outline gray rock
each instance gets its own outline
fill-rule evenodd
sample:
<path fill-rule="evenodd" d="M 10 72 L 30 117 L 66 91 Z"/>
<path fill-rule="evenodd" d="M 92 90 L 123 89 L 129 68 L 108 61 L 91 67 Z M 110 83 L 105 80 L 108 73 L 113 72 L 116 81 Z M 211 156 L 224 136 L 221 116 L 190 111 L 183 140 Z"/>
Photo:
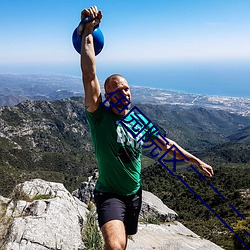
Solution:
<path fill-rule="evenodd" d="M 155 217 L 161 222 L 173 221 L 177 219 L 178 216 L 176 212 L 169 208 L 156 196 L 150 192 L 144 191 L 143 190 L 142 197 L 142 206 L 140 214 L 140 219 L 146 219 L 150 217 Z"/>
<path fill-rule="evenodd" d="M 86 220 L 86 213 L 88 213 L 87 205 L 71 195 L 62 184 L 58 183 L 47 182 L 39 179 L 35 179 L 18 185 L 14 188 L 13 195 L 14 199 L 5 198 L 0 196 L 0 250 L 77 250 L 84 249 L 84 244 L 82 240 L 82 232 L 84 228 Z M 127 250 L 150 249 L 160 249 L 183 250 L 202 249 L 206 250 L 210 249 L 215 250 L 223 249 L 207 240 L 202 239 L 180 223 L 174 220 L 177 218 L 177 214 L 162 203 L 161 200 L 151 193 L 143 190 L 143 201 L 141 218 L 145 218 L 153 216 L 162 221 L 169 221 L 159 225 L 140 223 L 138 233 L 129 240 Z M 89 178 L 87 183 L 90 183 L 93 179 Z"/>
<path fill-rule="evenodd" d="M 249 188 L 247 189 L 239 189 L 239 192 L 241 196 L 245 199 L 249 199 L 250 197 L 250 189 Z"/>
<path fill-rule="evenodd" d="M 148 218 L 153 217 L 160 221 L 160 222 L 173 221 L 178 217 L 177 213 L 171 209 L 166 206 L 158 197 L 151 193 L 146 191 L 143 191 L 142 196 L 142 206 L 140 214 L 140 220 L 145 220 Z M 98 172 L 96 169 L 92 177 L 91 175 L 86 182 L 81 183 L 81 186 L 71 194 L 76 197 L 82 201 L 82 202 L 87 203 L 93 200 L 94 195 L 93 193 L 98 176 Z"/>
<path fill-rule="evenodd" d="M 160 225 L 148 224 L 144 224 L 140 223 L 138 233 L 131 238 L 128 242 L 127 250 L 141 250 L 139 249 L 148 250 L 154 249 L 157 250 L 222 250 L 222 248 L 211 242 L 207 240 L 201 238 L 185 227 L 179 222 L 175 221 L 176 222 L 172 222 Z"/>
<path fill-rule="evenodd" d="M 89 201 L 93 201 L 94 197 L 94 191 L 96 182 L 98 178 L 98 170 L 96 169 L 93 174 L 94 175 L 87 178 L 89 179 L 85 182 L 82 182 L 80 186 L 77 190 L 73 191 L 72 194 L 75 198 L 76 197 L 83 202 L 87 204 Z"/>
<path fill-rule="evenodd" d="M 6 214 L 9 214 L 12 210 L 11 219 L 12 221 L 8 228 L 8 233 L 5 238 L 4 242 L 0 243 L 1 249 L 6 250 L 32 250 L 59 249 L 66 250 L 83 249 L 84 245 L 82 241 L 81 233 L 83 225 L 86 220 L 85 216 L 88 211 L 86 205 L 75 198 L 68 192 L 62 184 L 58 183 L 47 182 L 39 179 L 34 180 L 17 185 L 13 193 L 15 200 L 8 205 Z"/>

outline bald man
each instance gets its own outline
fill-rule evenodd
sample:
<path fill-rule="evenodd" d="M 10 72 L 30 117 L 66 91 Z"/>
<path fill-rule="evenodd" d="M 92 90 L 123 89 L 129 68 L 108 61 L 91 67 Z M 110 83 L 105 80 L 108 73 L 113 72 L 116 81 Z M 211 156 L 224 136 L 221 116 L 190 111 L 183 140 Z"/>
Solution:
<path fill-rule="evenodd" d="M 81 17 L 82 20 L 88 16 L 92 18 L 92 21 L 86 24 L 85 27 L 80 26 L 78 31 L 82 33 L 81 65 L 82 77 L 85 94 L 85 109 L 87 118 L 90 126 L 93 143 L 98 163 L 99 176 L 96 184 L 94 193 L 98 216 L 98 221 L 105 243 L 105 249 L 126 249 L 128 235 L 132 235 L 137 232 L 138 220 L 142 198 L 142 192 L 140 176 L 141 170 L 142 139 L 138 142 L 122 124 L 120 120 L 131 121 L 133 114 L 129 112 L 131 100 L 131 94 L 129 85 L 126 79 L 119 74 L 112 75 L 105 80 L 105 96 L 111 104 L 111 108 L 106 108 L 102 103 L 101 92 L 99 83 L 96 72 L 96 62 L 92 34 L 94 27 L 100 23 L 102 18 L 102 12 L 95 6 L 82 10 Z M 213 168 L 182 148 L 173 141 L 167 138 L 164 138 L 152 130 L 153 124 L 148 124 L 141 133 L 141 136 L 148 136 L 147 140 L 153 140 L 164 152 L 170 149 L 174 144 L 181 152 L 176 151 L 176 158 L 182 159 L 184 157 L 191 163 L 195 164 L 206 176 L 213 176 Z M 174 153 L 171 149 L 169 155 L 173 157 Z M 142 116 L 140 116 L 140 120 L 146 119 Z"/>

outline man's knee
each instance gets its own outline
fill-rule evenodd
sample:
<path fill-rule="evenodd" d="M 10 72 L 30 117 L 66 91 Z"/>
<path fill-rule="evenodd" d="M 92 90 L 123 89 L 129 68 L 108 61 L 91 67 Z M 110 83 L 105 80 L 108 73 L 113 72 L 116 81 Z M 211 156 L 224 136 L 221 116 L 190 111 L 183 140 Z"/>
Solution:
<path fill-rule="evenodd" d="M 126 247 L 126 241 L 122 240 L 117 240 L 119 239 L 111 241 L 108 240 L 107 243 L 105 240 L 105 250 L 124 250 Z"/>
<path fill-rule="evenodd" d="M 110 221 L 104 224 L 101 229 L 105 243 L 105 250 L 124 250 L 126 247 L 127 241 L 127 237 L 125 232 L 125 228 L 123 222 L 118 220 L 112 220 L 114 221 Z"/>

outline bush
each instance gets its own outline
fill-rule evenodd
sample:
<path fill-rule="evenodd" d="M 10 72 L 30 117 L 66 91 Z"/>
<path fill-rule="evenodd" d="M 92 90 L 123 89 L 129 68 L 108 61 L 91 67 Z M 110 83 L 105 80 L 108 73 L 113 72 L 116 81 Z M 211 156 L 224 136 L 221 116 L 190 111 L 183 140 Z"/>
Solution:
<path fill-rule="evenodd" d="M 233 240 L 234 248 L 238 250 L 245 250 L 247 245 L 247 247 L 250 247 L 250 237 L 243 231 L 246 230 L 249 235 L 250 230 L 250 226 L 248 222 L 250 221 L 250 216 L 249 216 L 244 220 L 239 220 L 233 224 L 233 230 L 235 231 L 235 235 L 237 235 L 238 236 L 233 236 Z"/>
<path fill-rule="evenodd" d="M 87 221 L 84 228 L 82 235 L 82 237 L 84 244 L 85 248 L 89 250 L 102 250 L 104 246 L 102 237 L 98 228 L 97 223 L 96 216 L 96 212 L 94 204 L 91 201 L 88 206 L 89 210 L 90 210 L 88 214 L 87 215 Z"/>

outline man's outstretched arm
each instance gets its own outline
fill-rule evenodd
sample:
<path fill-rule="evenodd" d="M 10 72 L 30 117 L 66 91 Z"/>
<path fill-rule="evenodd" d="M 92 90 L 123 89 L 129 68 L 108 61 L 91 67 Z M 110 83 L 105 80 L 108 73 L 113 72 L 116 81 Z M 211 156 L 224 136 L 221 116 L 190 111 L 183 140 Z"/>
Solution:
<path fill-rule="evenodd" d="M 84 85 L 85 97 L 85 105 L 86 109 L 90 112 L 94 112 L 102 101 L 101 98 L 101 94 L 99 82 L 96 73 L 96 61 L 95 57 L 93 37 L 92 33 L 95 26 L 101 22 L 102 17 L 102 13 L 98 10 L 96 6 L 93 6 L 88 9 L 84 9 L 81 14 L 81 20 L 89 16 L 94 20 L 85 25 L 85 27 L 81 26 L 78 28 L 78 32 L 83 35 L 82 36 L 81 59 L 82 80 Z"/>
<path fill-rule="evenodd" d="M 204 162 L 190 153 L 188 152 L 173 141 L 167 138 L 165 139 L 169 142 L 168 143 L 167 145 L 166 142 L 161 136 L 154 140 L 154 141 L 163 151 L 167 151 L 174 145 L 179 149 L 175 151 L 177 160 L 178 159 L 183 159 L 183 154 L 187 159 L 188 157 L 190 163 L 195 164 L 205 175 L 210 177 L 214 175 L 213 168 L 209 165 Z M 174 156 L 174 148 L 171 149 L 168 154 L 172 157 Z M 160 140 L 161 142 L 161 143 L 159 142 Z"/>

